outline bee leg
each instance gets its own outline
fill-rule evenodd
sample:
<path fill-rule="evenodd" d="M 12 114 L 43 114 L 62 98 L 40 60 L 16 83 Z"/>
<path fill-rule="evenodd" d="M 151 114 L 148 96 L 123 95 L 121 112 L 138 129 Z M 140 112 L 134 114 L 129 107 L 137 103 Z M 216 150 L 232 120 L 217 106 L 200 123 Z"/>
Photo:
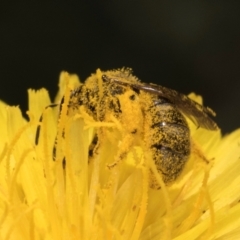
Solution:
<path fill-rule="evenodd" d="M 50 107 L 50 108 L 54 108 L 55 107 L 60 106 L 60 110 L 59 110 L 61 113 L 62 106 L 64 102 L 64 97 L 62 97 L 60 104 L 51 104 L 45 107 L 45 110 Z M 37 128 L 35 138 L 35 145 L 38 145 L 39 141 L 40 132 L 41 128 L 41 125 L 38 125 Z M 56 143 L 57 139 L 55 137 L 55 141 L 52 153 L 53 158 L 54 162 L 56 158 Z M 63 169 L 65 169 L 66 163 L 65 156 L 62 161 Z M 39 119 L 40 124 L 43 120 L 43 113 L 42 113 Z M 64 137 L 64 132 L 62 133 L 63 137 Z"/>
<path fill-rule="evenodd" d="M 126 156 L 133 144 L 133 139 L 134 139 L 132 135 L 130 134 L 128 134 L 123 140 L 118 148 L 118 150 L 117 154 L 115 158 L 115 161 L 112 163 L 107 165 L 108 168 L 110 169 L 118 165 Z"/>
<path fill-rule="evenodd" d="M 213 159 L 208 160 L 206 156 L 205 156 L 203 152 L 197 144 L 197 143 L 192 140 L 191 142 L 192 148 L 192 152 L 196 157 L 200 159 L 207 164 L 209 164 Z"/>
<path fill-rule="evenodd" d="M 115 161 L 111 164 L 109 164 L 106 166 L 110 169 L 111 169 L 117 166 L 123 159 L 126 155 L 128 153 L 124 152 L 121 154 L 119 154 Z"/>
<path fill-rule="evenodd" d="M 41 126 L 39 124 L 37 127 L 35 138 L 35 145 L 38 145 L 40 133 Z M 52 104 L 47 106 L 46 105 L 45 110 L 50 107 L 51 108 L 53 108 L 60 105 L 58 104 Z M 42 113 L 39 119 L 39 122 L 42 123 L 43 119 L 43 113 Z"/>
<path fill-rule="evenodd" d="M 214 158 L 210 159 L 207 158 L 201 149 L 196 142 L 192 139 L 191 140 L 191 153 L 194 157 L 194 164 L 199 165 L 200 163 L 201 167 L 201 168 L 204 172 L 204 178 L 206 179 L 205 183 L 203 180 L 203 185 L 207 190 L 207 181 L 211 168 L 212 167 Z M 192 180 L 195 176 L 198 170 L 195 166 L 192 173 L 180 192 L 173 205 L 177 205 L 180 201 L 181 202 L 185 195 L 189 190 L 191 188 Z"/>
<path fill-rule="evenodd" d="M 62 97 L 60 104 L 51 104 L 47 106 L 46 106 L 44 110 L 46 110 L 48 108 L 53 108 L 59 106 L 60 106 L 59 112 L 61 112 L 63 103 L 64 103 L 64 97 Z M 38 145 L 40 133 L 40 129 L 41 127 L 39 124 L 37 127 L 35 138 L 35 145 Z M 39 119 L 40 124 L 43 120 L 43 113 L 42 113 Z"/>
<path fill-rule="evenodd" d="M 35 145 L 38 145 L 39 141 L 41 127 L 39 124 L 37 127 L 35 138 Z M 53 161 L 57 160 L 56 159 L 56 139 L 55 137 L 55 142 L 52 153 Z M 51 108 L 59 106 L 59 104 L 53 104 L 46 106 L 45 109 L 49 108 L 49 107 Z M 66 162 L 65 160 L 65 156 L 62 162 L 63 165 L 63 169 L 65 169 Z M 40 124 L 43 120 L 43 113 L 42 113 L 39 119 Z"/>
<path fill-rule="evenodd" d="M 210 219 L 211 219 L 208 229 L 208 230 L 205 234 L 204 240 L 205 239 L 207 239 L 214 230 L 215 218 L 214 205 L 213 201 L 210 196 L 209 191 L 208 182 L 210 174 L 210 171 L 213 164 L 213 159 L 207 159 L 200 147 L 193 141 L 192 142 L 192 152 L 195 156 L 196 160 L 201 160 L 203 164 L 202 165 L 202 169 L 204 172 L 203 176 L 202 183 L 199 187 L 198 194 L 192 209 L 189 214 L 184 223 L 183 221 L 178 228 L 179 233 L 181 230 L 181 225 L 185 227 L 185 222 L 188 221 L 188 224 L 194 224 L 196 220 L 196 216 L 200 216 L 202 214 L 207 210 L 205 209 L 209 210 Z M 195 172 L 193 172 L 193 175 L 189 178 L 187 182 L 183 187 L 177 198 L 175 200 L 173 204 L 173 206 L 175 206 L 182 202 L 182 200 L 191 187 L 192 180 L 190 179 L 195 177 Z M 191 219 L 191 222 L 188 220 Z M 207 202 L 207 206 L 206 208 L 206 204 Z"/>

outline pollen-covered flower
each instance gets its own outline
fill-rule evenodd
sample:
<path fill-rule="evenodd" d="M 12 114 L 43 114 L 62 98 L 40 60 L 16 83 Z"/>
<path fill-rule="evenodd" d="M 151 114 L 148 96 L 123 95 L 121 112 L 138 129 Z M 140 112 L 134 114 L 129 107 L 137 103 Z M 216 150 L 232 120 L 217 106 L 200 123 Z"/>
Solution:
<path fill-rule="evenodd" d="M 0 145 L 0 239 L 8 240 L 13 239 L 50 239 L 142 239 L 176 239 L 240 239 L 240 160 L 240 129 L 222 138 L 220 131 L 208 131 L 197 127 L 189 121 L 191 132 L 191 155 L 182 173 L 177 180 L 166 186 L 149 152 L 140 136 L 132 140 L 126 136 L 131 127 L 140 123 L 135 117 L 138 111 L 133 105 L 128 105 L 127 99 L 121 99 L 125 104 L 127 114 L 121 116 L 121 121 L 109 111 L 105 120 L 97 120 L 76 99 L 70 98 L 70 90 L 76 89 L 79 84 L 77 76 L 62 73 L 60 77 L 59 91 L 55 102 L 60 102 L 64 94 L 64 100 L 61 105 L 48 107 L 51 103 L 47 92 L 44 88 L 38 91 L 29 90 L 29 120 L 24 120 L 18 107 L 11 107 L 0 101 L 0 126 L 1 130 Z M 151 188 L 152 175 L 161 189 Z M 86 92 L 89 101 L 93 101 L 91 94 Z M 96 77 L 100 79 L 101 71 L 97 70 Z M 192 99 L 199 100 L 198 96 L 190 95 Z M 101 108 L 97 108 L 98 112 L 101 116 Z"/>

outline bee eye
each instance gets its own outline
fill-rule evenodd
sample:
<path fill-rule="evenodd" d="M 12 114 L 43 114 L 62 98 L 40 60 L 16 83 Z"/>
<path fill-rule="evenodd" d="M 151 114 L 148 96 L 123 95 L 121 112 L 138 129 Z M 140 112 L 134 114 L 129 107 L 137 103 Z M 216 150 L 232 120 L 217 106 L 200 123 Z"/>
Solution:
<path fill-rule="evenodd" d="M 129 99 L 133 101 L 135 100 L 136 96 L 134 94 L 130 96 Z"/>
<path fill-rule="evenodd" d="M 109 82 L 109 78 L 105 75 L 102 75 L 102 78 L 103 82 Z"/>

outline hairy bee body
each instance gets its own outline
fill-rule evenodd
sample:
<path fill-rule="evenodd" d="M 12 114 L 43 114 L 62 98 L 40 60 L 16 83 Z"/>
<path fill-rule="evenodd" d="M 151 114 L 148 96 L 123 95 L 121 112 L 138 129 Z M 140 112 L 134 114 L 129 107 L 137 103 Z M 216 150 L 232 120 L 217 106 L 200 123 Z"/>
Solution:
<path fill-rule="evenodd" d="M 167 184 L 175 180 L 181 173 L 190 155 L 190 131 L 186 120 L 182 113 L 183 112 L 199 125 L 208 129 L 213 130 L 217 129 L 217 125 L 207 116 L 214 113 L 210 110 L 199 105 L 185 96 L 175 91 L 157 85 L 141 83 L 137 78 L 132 75 L 130 69 L 119 70 L 103 72 L 101 79 L 96 75 L 92 75 L 83 85 L 73 91 L 70 100 L 69 106 L 74 107 L 84 106 L 86 111 L 97 121 L 108 121 L 111 115 L 118 119 L 122 125 L 124 134 L 129 136 L 129 147 L 136 142 L 139 137 L 143 140 L 146 147 L 150 150 L 158 171 L 162 174 L 163 181 Z"/>
<path fill-rule="evenodd" d="M 128 151 L 133 146 L 139 144 L 139 138 L 144 144 L 147 150 L 149 149 L 158 171 L 162 176 L 164 182 L 168 184 L 174 181 L 181 173 L 190 155 L 190 131 L 186 120 L 183 114 L 189 118 L 196 124 L 201 127 L 211 130 L 217 130 L 218 128 L 214 121 L 208 115 L 216 115 L 210 108 L 206 108 L 190 99 L 186 96 L 175 91 L 158 85 L 142 83 L 136 77 L 132 75 L 131 69 L 119 69 L 117 70 L 103 72 L 99 71 L 91 76 L 82 84 L 77 88 L 72 91 L 68 105 L 68 114 L 77 110 L 81 107 L 96 121 L 109 122 L 114 118 L 120 123 L 121 127 L 120 133 L 121 137 L 120 143 L 125 147 L 121 148 L 117 154 L 117 160 L 110 167 L 115 166 Z M 94 153 L 95 149 L 97 145 L 101 144 L 101 136 L 97 132 L 89 149 L 90 158 Z M 153 179 L 150 185 L 153 189 L 158 187 L 153 176 Z"/>

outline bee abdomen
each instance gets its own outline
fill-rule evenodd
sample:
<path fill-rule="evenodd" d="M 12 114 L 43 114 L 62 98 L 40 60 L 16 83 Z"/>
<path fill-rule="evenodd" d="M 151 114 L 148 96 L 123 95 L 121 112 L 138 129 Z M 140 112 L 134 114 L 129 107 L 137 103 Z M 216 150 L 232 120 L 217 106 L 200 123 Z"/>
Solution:
<path fill-rule="evenodd" d="M 162 148 L 166 148 L 170 149 L 174 152 L 188 155 L 189 153 L 190 144 L 189 139 L 189 131 L 188 127 L 180 124 L 175 124 L 163 122 L 159 123 L 154 125 L 154 138 L 156 142 L 153 143 L 152 146 L 161 146 Z"/>
<path fill-rule="evenodd" d="M 188 126 L 186 121 L 182 114 L 171 104 L 164 104 L 155 105 L 151 110 L 153 114 L 151 127 L 150 132 L 152 137 L 149 141 L 152 152 L 153 158 L 157 167 L 157 170 L 162 173 L 163 179 L 166 184 L 173 181 L 179 176 L 183 169 L 185 164 L 187 161 L 190 154 L 190 134 Z"/>

